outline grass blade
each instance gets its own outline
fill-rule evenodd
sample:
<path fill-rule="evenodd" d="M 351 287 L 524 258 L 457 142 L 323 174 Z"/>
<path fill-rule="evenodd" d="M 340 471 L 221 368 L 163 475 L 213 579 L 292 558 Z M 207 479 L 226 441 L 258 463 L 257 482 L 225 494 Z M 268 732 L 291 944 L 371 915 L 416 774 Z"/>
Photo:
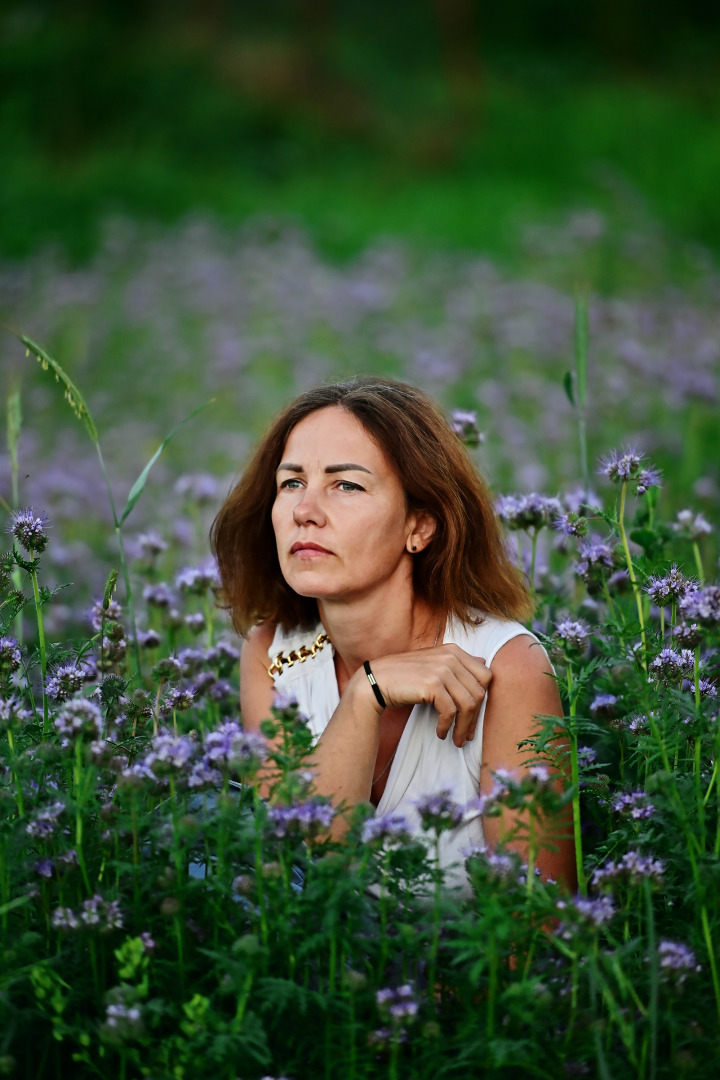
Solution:
<path fill-rule="evenodd" d="M 97 445 L 98 439 L 97 429 L 84 397 L 78 387 L 58 362 L 53 359 L 44 349 L 28 336 L 8 328 L 26 348 L 28 356 L 31 352 L 39 362 L 43 370 L 50 371 L 54 374 L 56 380 L 63 386 L 65 398 L 78 419 L 83 423 L 92 441 Z"/>
<path fill-rule="evenodd" d="M 122 526 L 141 496 L 151 469 L 169 442 L 178 430 L 214 402 L 214 398 L 194 410 L 174 427 L 165 438 L 144 468 L 131 488 L 126 505 L 120 517 L 118 525 Z"/>

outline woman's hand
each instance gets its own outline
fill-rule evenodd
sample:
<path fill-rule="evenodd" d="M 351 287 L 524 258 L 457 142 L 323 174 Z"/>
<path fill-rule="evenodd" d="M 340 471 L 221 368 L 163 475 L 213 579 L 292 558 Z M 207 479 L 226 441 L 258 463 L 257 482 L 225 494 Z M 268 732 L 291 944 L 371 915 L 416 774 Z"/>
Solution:
<path fill-rule="evenodd" d="M 482 658 L 474 657 L 454 643 L 395 655 L 390 655 L 370 660 L 373 674 L 388 707 L 399 707 L 424 703 L 432 705 L 438 713 L 436 732 L 440 739 L 445 739 L 452 727 L 452 740 L 460 748 L 474 737 L 479 714 L 492 674 Z M 365 678 L 364 670 L 360 669 L 356 676 Z"/>

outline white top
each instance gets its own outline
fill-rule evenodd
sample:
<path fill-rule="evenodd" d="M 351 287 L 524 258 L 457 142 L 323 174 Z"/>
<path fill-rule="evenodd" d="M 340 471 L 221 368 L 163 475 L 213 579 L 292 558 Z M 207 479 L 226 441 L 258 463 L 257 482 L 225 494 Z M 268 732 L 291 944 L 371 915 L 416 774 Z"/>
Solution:
<path fill-rule="evenodd" d="M 416 802 L 431 794 L 449 792 L 456 803 L 466 804 L 478 796 L 482 756 L 484 716 L 488 698 L 487 694 L 481 707 L 474 739 L 461 748 L 454 745 L 450 733 L 444 741 L 436 736 L 437 711 L 426 703 L 414 706 L 401 736 L 375 815 L 398 813 L 406 816 L 411 834 L 428 842 L 434 835 L 423 832 Z M 283 668 L 282 673 L 274 676 L 276 692 L 296 701 L 316 738 L 320 737 L 339 703 L 339 694 L 333 660 L 333 651 L 329 643 L 316 656 Z M 443 643 L 455 643 L 472 655 L 483 658 L 488 668 L 501 647 L 516 636 L 526 635 L 538 641 L 521 623 L 485 615 L 479 625 L 466 624 L 451 616 L 447 621 Z M 442 833 L 440 839 L 440 863 L 446 873 L 446 885 L 462 895 L 469 895 L 470 889 L 464 864 L 464 857 L 470 849 L 485 845 L 482 822 L 478 813 L 468 813 L 457 828 Z M 268 654 L 270 659 L 311 644 L 324 629 L 319 622 L 315 629 L 285 632 L 278 627 Z"/>

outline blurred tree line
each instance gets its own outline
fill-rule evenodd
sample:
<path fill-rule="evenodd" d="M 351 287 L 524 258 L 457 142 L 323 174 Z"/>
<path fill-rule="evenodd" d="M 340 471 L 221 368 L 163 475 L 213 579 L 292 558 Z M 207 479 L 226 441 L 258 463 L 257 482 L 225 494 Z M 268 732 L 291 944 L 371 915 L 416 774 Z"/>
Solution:
<path fill-rule="evenodd" d="M 564 92 L 576 81 L 625 79 L 666 83 L 704 108 L 714 110 L 719 97 L 716 72 L 720 27 L 720 5 L 714 0 L 473 0 L 6 0 L 0 3 L 0 137 L 6 162 L 0 173 L 0 248 L 20 252 L 57 227 L 62 216 L 81 217 L 89 203 L 178 211 L 198 200 L 218 204 L 217 177 L 274 183 L 346 155 L 371 155 L 418 171 L 461 167 L 478 147 L 487 166 L 487 146 L 498 145 L 498 167 L 516 172 L 529 168 L 517 149 L 537 120 L 521 114 L 528 97 Z M 557 121 L 573 131 L 556 137 L 557 176 L 566 168 L 557 155 L 579 156 L 573 141 L 586 122 L 565 116 Z M 487 119 L 498 77 L 508 106 L 494 125 L 504 142 L 493 143 Z M 512 116 L 514 87 L 519 87 L 517 131 Z M 715 201 L 705 190 L 697 198 Z M 714 228 L 720 239 L 720 211 Z M 698 131 L 696 145 L 708 140 Z"/>

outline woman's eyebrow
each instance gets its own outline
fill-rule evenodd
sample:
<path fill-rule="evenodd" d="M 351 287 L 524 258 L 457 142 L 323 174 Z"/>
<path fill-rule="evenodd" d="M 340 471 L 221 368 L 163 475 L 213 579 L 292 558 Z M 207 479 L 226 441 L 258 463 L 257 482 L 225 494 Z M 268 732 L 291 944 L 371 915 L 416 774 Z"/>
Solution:
<path fill-rule="evenodd" d="M 359 464 L 353 463 L 341 463 L 327 466 L 323 471 L 327 474 L 333 474 L 346 471 L 360 471 L 371 474 L 371 470 Z M 305 471 L 301 465 L 290 463 L 281 463 L 278 467 L 277 472 L 284 470 L 297 473 L 301 473 Z"/>

